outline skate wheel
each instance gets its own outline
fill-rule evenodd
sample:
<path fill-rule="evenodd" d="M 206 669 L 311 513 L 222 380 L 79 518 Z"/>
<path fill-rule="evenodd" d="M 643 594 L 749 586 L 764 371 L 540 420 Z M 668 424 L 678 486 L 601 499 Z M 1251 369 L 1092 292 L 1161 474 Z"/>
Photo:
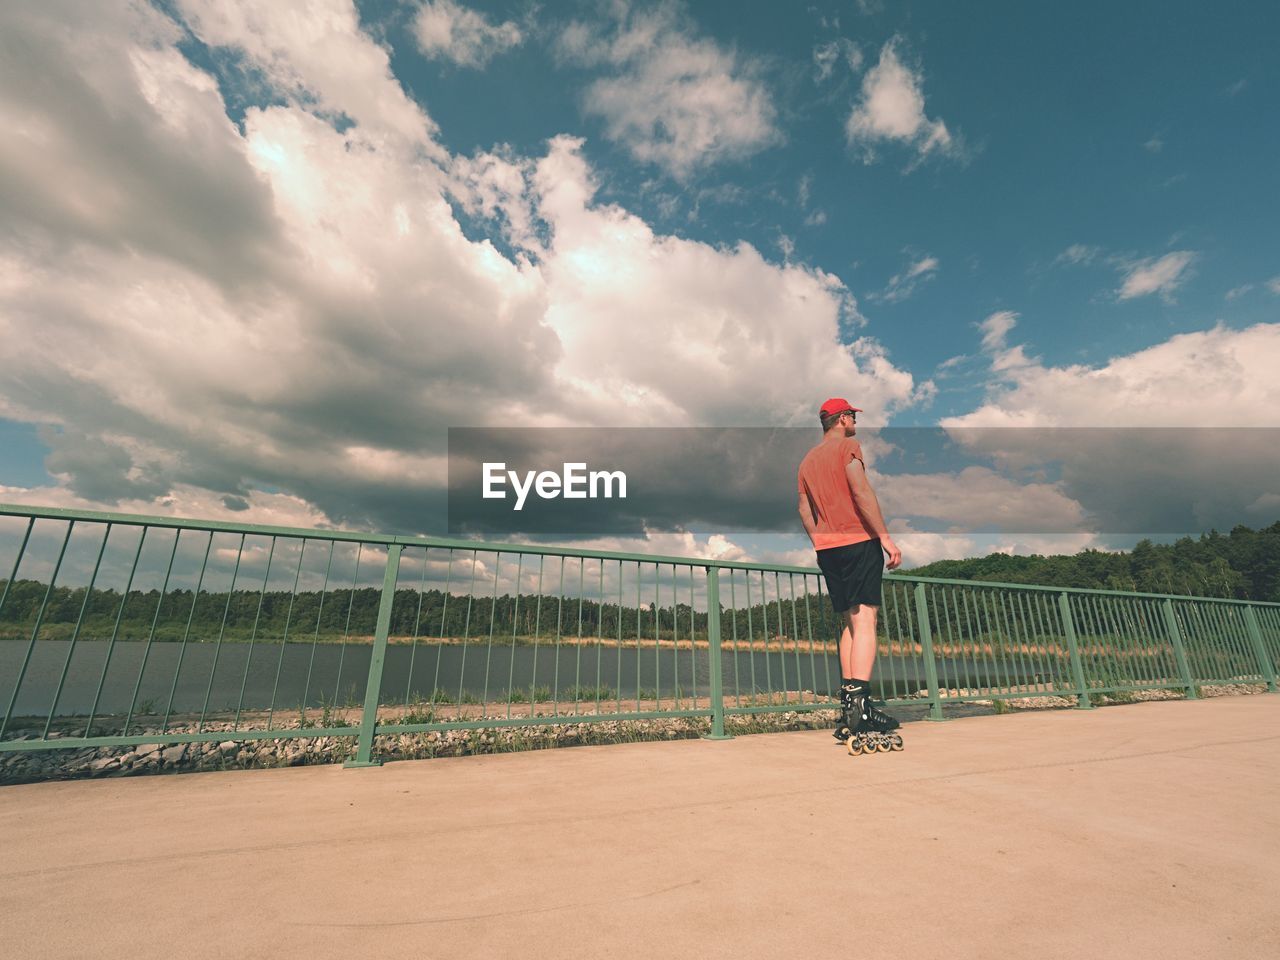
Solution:
<path fill-rule="evenodd" d="M 863 745 L 851 738 L 846 742 L 849 755 L 854 756 L 860 756 L 863 752 Z"/>
<path fill-rule="evenodd" d="M 891 744 L 892 749 L 895 751 L 901 751 L 905 748 L 901 737 L 895 737 Z"/>
<path fill-rule="evenodd" d="M 883 741 L 881 741 L 876 744 L 877 751 L 882 753 L 889 752 L 892 748 L 890 743 Z"/>

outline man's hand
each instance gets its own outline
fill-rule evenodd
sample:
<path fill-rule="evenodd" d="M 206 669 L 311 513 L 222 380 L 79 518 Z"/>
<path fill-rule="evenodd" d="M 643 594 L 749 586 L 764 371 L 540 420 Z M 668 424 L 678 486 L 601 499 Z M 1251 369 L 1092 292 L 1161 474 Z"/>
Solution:
<path fill-rule="evenodd" d="M 902 557 L 901 552 L 892 539 L 887 536 L 882 536 L 881 541 L 882 549 L 888 553 L 888 558 L 887 569 L 892 570 L 896 568 L 900 565 Z"/>

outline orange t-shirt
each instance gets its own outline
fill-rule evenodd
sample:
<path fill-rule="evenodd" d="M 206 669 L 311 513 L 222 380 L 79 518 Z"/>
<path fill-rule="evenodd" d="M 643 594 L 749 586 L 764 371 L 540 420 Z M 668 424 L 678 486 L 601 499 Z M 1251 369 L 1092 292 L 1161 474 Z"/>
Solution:
<path fill-rule="evenodd" d="M 857 510 L 845 471 L 847 464 L 854 458 L 864 462 L 860 445 L 856 439 L 847 437 L 837 441 L 823 441 L 811 449 L 801 461 L 798 472 L 798 494 L 807 495 L 816 523 L 816 531 L 810 536 L 816 551 L 872 540 L 875 535 L 868 530 Z"/>

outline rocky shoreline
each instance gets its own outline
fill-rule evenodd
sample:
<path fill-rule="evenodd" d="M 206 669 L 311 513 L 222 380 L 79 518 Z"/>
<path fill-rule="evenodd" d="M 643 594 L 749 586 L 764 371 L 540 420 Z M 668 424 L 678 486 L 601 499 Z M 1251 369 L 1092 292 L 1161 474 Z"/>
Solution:
<path fill-rule="evenodd" d="M 0 784 L 181 772 L 263 768 L 343 762 L 355 756 L 356 740 L 349 735 L 274 739 L 235 739 L 247 729 L 235 730 L 232 723 L 209 722 L 202 727 L 205 733 L 225 733 L 226 739 L 175 744 L 160 742 L 161 737 L 195 732 L 195 725 L 172 725 L 165 736 L 155 729 L 139 731 L 139 736 L 156 736 L 158 741 L 142 745 L 0 752 Z M 383 761 L 447 757 L 592 744 L 694 738 L 709 733 L 710 721 L 702 716 L 638 720 L 571 721 L 536 727 L 495 727 L 378 735 L 374 743 L 374 757 Z M 736 735 L 833 727 L 839 713 L 833 709 L 726 716 L 725 732 Z M 1030 710 L 1075 708 L 1075 697 L 1035 696 L 997 701 L 975 700 L 947 705 L 948 716 L 976 715 Z M 1145 690 L 1112 695 L 1094 694 L 1097 705 L 1185 698 L 1179 690 Z M 1199 686 L 1201 697 L 1265 694 L 1265 683 Z M 924 718 L 929 705 L 907 703 L 892 711 L 903 722 Z M 18 728 L 10 741 L 37 739 L 39 735 Z M 950 689 L 945 695 L 955 697 L 972 695 L 967 689 Z M 50 731 L 50 740 L 66 736 L 64 731 Z M 918 691 L 917 698 L 927 698 L 926 691 Z"/>

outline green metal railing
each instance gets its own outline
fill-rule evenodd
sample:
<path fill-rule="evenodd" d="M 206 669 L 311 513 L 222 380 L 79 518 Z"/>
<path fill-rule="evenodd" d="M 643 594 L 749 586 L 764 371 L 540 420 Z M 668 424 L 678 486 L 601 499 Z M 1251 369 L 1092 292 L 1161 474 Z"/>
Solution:
<path fill-rule="evenodd" d="M 706 719 L 709 738 L 724 738 L 726 717 L 837 708 L 839 628 L 816 568 L 291 528 L 0 505 L 0 670 L 0 752 L 204 741 L 344 737 L 355 742 L 354 766 L 376 764 L 375 738 L 404 733 L 681 717 Z M 884 577 L 874 684 L 887 705 L 928 704 L 930 719 L 941 720 L 946 704 L 1043 696 L 1069 697 L 1086 710 L 1097 696 L 1173 688 L 1194 699 L 1201 684 L 1264 684 L 1274 693 L 1280 656 L 1280 604 L 889 575 Z"/>

